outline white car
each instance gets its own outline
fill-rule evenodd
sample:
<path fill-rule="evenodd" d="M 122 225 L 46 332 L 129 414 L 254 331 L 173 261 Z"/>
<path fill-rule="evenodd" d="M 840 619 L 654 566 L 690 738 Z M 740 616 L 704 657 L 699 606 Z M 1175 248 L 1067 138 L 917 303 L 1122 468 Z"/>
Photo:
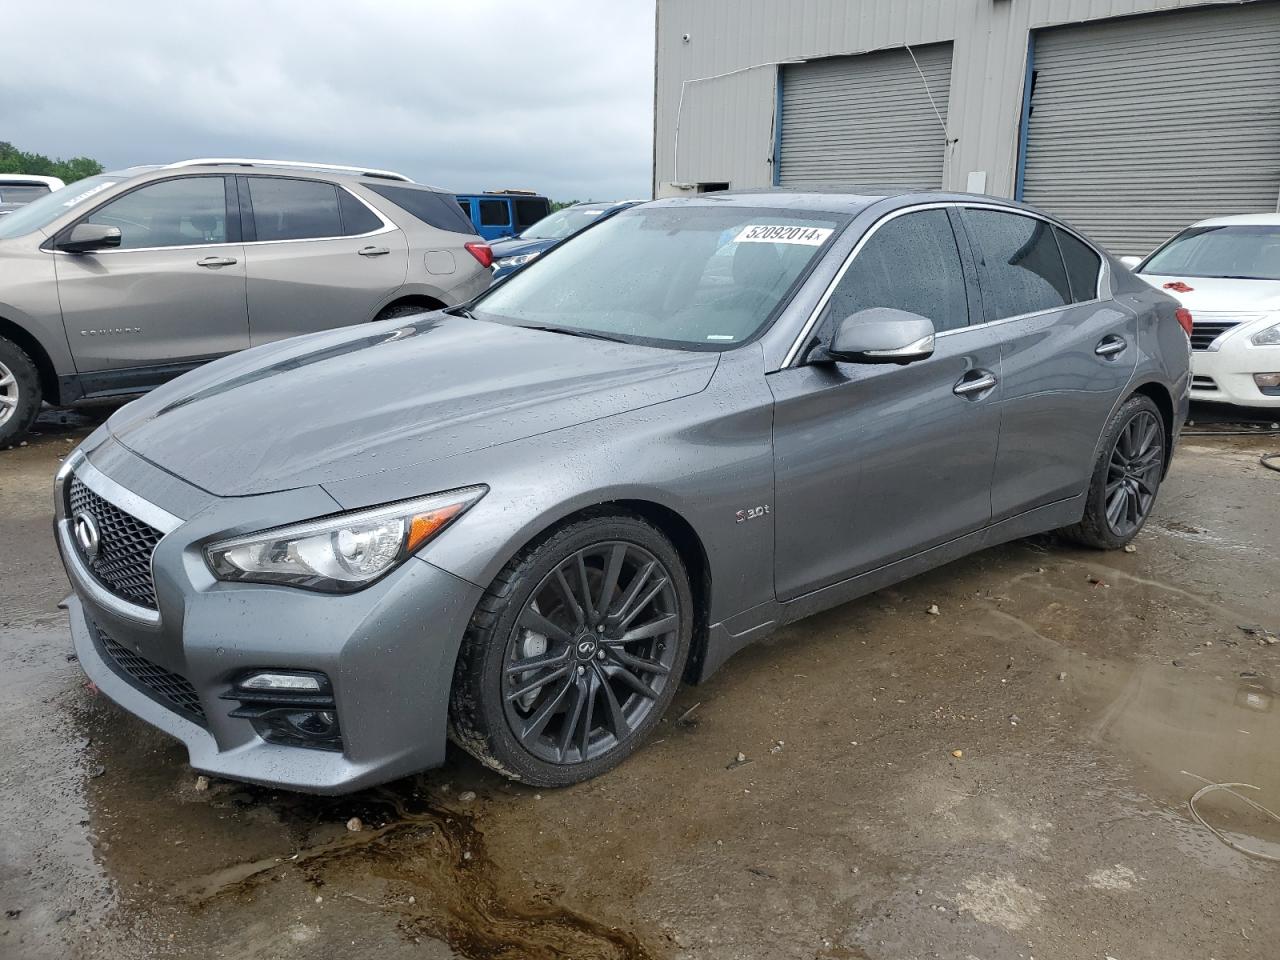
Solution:
<path fill-rule="evenodd" d="M 1192 399 L 1258 407 L 1280 407 L 1280 213 L 1221 217 L 1199 222 L 1179 233 L 1133 267 L 1136 273 L 1154 287 L 1174 296 L 1192 313 Z"/>
<path fill-rule="evenodd" d="M 0 216 L 63 187 L 64 183 L 61 179 L 54 177 L 8 173 L 0 173 Z"/>

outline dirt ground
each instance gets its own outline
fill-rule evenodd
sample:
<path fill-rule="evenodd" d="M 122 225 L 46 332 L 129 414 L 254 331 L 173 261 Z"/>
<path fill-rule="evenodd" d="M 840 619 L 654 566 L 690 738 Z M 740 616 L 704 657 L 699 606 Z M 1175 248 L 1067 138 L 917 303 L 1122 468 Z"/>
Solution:
<path fill-rule="evenodd" d="M 1244 783 L 1235 792 L 1280 812 L 1280 648 L 1241 626 L 1280 631 L 1280 475 L 1260 467 L 1259 454 L 1280 448 L 1280 437 L 1187 437 L 1135 553 L 1094 553 L 1041 537 L 991 550 L 789 628 L 768 643 L 742 653 L 706 686 L 683 689 L 654 742 L 610 775 L 573 789 L 542 793 L 502 781 L 459 754 L 440 770 L 344 799 L 315 799 L 217 781 L 201 791 L 182 747 L 85 688 L 58 603 L 68 589 L 49 533 L 51 474 L 95 418 L 46 416 L 30 445 L 0 455 L 0 958 L 521 958 L 921 958 L 1274 959 L 1280 942 L 1280 864 L 1243 850 L 1280 857 L 1280 824 L 1226 792 L 1210 791 L 1196 806 L 1210 828 L 1192 818 L 1187 800 L 1207 783 Z"/>

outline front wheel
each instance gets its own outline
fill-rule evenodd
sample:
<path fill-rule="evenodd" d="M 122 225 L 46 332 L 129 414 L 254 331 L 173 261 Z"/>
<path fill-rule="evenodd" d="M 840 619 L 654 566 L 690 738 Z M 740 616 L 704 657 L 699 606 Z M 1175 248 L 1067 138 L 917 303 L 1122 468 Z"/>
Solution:
<path fill-rule="evenodd" d="M 0 450 L 19 441 L 28 431 L 38 415 L 42 402 L 39 374 L 35 364 L 23 349 L 8 339 L 0 337 Z"/>
<path fill-rule="evenodd" d="M 1084 516 L 1080 522 L 1061 531 L 1065 536 L 1083 545 L 1103 549 L 1117 549 L 1130 542 L 1142 528 L 1149 516 L 1157 495 L 1164 470 L 1167 439 L 1162 416 L 1154 401 L 1143 395 L 1136 395 L 1121 406 L 1107 427 L 1091 479 Z"/>
<path fill-rule="evenodd" d="M 512 778 L 537 786 L 562 786 L 589 779 L 617 765 L 648 737 L 673 699 L 687 658 L 692 635 L 693 603 L 687 572 L 677 551 L 661 532 L 637 516 L 595 516 L 568 524 L 509 562 L 482 598 L 464 640 L 455 673 L 451 707 L 451 732 L 456 742 L 486 764 Z"/>

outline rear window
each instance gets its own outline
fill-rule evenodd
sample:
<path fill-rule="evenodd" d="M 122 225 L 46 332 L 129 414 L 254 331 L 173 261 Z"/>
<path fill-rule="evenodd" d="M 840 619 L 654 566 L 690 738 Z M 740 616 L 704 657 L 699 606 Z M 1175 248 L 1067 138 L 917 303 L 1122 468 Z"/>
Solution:
<path fill-rule="evenodd" d="M 362 186 L 384 198 L 420 221 L 438 229 L 456 233 L 474 234 L 475 229 L 468 214 L 460 204 L 467 204 L 465 200 L 455 202 L 455 198 L 432 190 L 379 183 L 368 183 L 362 182 Z"/>
<path fill-rule="evenodd" d="M 516 216 L 516 224 L 519 230 L 523 230 L 539 221 L 550 213 L 550 204 L 544 197 L 525 199 L 516 199 L 514 203 Z"/>
<path fill-rule="evenodd" d="M 1054 229 L 1064 261 L 1074 302 L 1083 302 L 1096 299 L 1098 295 L 1098 283 L 1101 266 L 1101 260 L 1098 254 L 1081 240 L 1067 232 L 1055 227 Z"/>
<path fill-rule="evenodd" d="M 1036 218 L 999 211 L 965 209 L 962 214 L 979 258 L 982 293 L 989 321 L 1023 315 L 1064 306 L 1071 301 L 1065 266 L 1050 224 Z"/>

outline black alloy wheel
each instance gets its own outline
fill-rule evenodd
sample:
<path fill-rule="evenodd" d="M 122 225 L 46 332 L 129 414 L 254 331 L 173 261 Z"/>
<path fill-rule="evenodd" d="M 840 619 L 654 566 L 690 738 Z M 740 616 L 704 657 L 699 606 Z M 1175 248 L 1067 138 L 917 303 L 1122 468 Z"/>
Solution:
<path fill-rule="evenodd" d="M 464 749 L 506 775 L 538 786 L 558 786 L 585 780 L 612 767 L 639 746 L 657 724 L 675 694 L 687 659 L 693 632 L 693 601 L 687 572 L 678 552 L 662 532 L 636 515 L 591 516 L 569 523 L 515 557 L 499 574 L 481 600 L 459 653 L 451 702 L 451 735 Z"/>

